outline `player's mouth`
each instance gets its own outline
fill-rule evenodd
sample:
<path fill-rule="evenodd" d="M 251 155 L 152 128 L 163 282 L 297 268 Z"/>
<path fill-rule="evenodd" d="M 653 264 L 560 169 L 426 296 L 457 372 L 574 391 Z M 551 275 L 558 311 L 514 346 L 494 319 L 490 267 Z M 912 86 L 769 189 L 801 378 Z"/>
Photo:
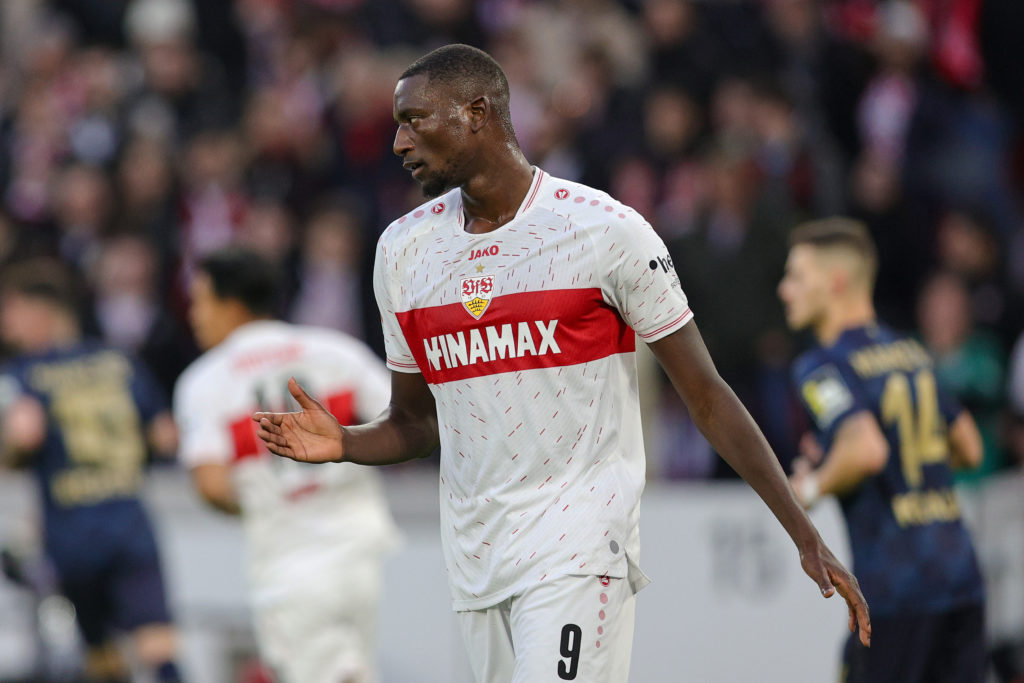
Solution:
<path fill-rule="evenodd" d="M 426 165 L 420 161 L 406 161 L 403 166 L 406 170 L 410 171 L 413 178 L 417 178 L 417 172 L 421 170 Z"/>

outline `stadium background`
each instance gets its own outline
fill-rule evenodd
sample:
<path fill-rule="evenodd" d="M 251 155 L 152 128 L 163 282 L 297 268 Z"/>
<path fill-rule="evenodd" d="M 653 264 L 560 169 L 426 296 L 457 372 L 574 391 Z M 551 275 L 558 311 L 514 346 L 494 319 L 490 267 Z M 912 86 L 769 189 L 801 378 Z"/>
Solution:
<path fill-rule="evenodd" d="M 790 226 L 802 219 L 847 212 L 866 221 L 880 246 L 879 312 L 896 326 L 917 331 L 938 359 L 941 378 L 977 416 L 986 440 L 985 466 L 962 481 L 1000 608 L 991 610 L 992 634 L 1009 642 L 1024 638 L 1020 468 L 1024 455 L 1024 342 L 1024 231 L 1020 202 L 1024 188 L 1024 4 L 1016 0 L 565 0 L 4 0 L 0 5 L 0 267 L 40 254 L 59 257 L 78 273 L 89 330 L 143 357 L 167 387 L 196 353 L 184 321 L 185 285 L 199 256 L 227 243 L 244 243 L 268 255 L 287 276 L 279 307 L 283 318 L 342 329 L 382 348 L 369 277 L 375 239 L 385 224 L 422 200 L 392 154 L 391 96 L 395 78 L 411 60 L 440 43 L 465 42 L 488 49 L 509 73 L 514 124 L 527 157 L 545 170 L 607 190 L 648 217 L 666 241 L 713 356 L 787 464 L 806 425 L 788 388 L 788 362 L 806 341 L 786 333 L 775 294 Z M 708 520 L 709 532 L 650 570 L 669 596 L 679 563 L 699 564 L 721 542 L 752 552 L 762 542 L 756 514 L 748 524 L 728 517 L 726 502 L 738 494 L 726 466 L 711 453 L 649 361 L 643 359 L 652 497 L 644 528 L 649 555 L 672 537 L 656 533 L 662 520 L 681 514 Z M 430 564 L 433 462 L 389 470 L 391 491 L 413 490 L 399 522 L 412 524 L 405 552 L 426 552 L 420 580 L 443 595 L 401 610 L 446 613 L 442 569 Z M 197 507 L 179 470 L 166 466 L 157 473 L 153 496 L 178 567 L 200 566 L 198 528 L 220 523 Z M 203 603 L 186 568 L 171 578 L 185 619 L 222 626 L 208 629 L 206 663 L 249 647 L 239 603 L 194 610 L 184 595 Z M 4 474 L 0 542 L 16 542 L 32 524 L 22 479 Z M 730 609 L 725 601 L 651 620 L 650 632 L 696 633 Z M 16 632 L 29 602 L 5 585 L 0 633 Z M 816 603 L 779 603 L 794 634 L 821 617 Z M 0 649 L 0 679 L 25 656 L 24 642 Z M 827 639 L 822 667 L 833 662 L 840 631 L 810 632 Z M 741 641 L 754 623 L 737 614 L 724 633 Z M 411 648 L 405 637 L 386 640 L 385 663 L 394 652 Z M 637 656 L 658 657 L 647 650 L 642 601 Z M 790 572 L 784 555 L 764 571 Z"/>

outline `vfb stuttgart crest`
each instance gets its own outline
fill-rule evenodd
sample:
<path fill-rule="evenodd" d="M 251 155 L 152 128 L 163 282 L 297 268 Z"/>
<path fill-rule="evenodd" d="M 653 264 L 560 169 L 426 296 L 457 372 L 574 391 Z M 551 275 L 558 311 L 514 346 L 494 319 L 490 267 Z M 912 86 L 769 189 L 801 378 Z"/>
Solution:
<path fill-rule="evenodd" d="M 485 275 L 480 277 L 465 278 L 461 280 L 461 290 L 462 302 L 469 313 L 476 319 L 480 319 L 490 303 L 492 296 L 494 275 Z"/>

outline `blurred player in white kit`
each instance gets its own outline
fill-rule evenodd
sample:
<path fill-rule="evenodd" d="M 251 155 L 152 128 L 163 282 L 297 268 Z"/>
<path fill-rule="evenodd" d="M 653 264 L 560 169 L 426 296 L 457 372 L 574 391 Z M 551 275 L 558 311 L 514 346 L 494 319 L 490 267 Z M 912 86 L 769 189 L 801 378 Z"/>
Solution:
<path fill-rule="evenodd" d="M 233 248 L 213 253 L 202 261 L 191 284 L 190 322 L 203 353 L 180 377 L 175 388 L 174 415 L 181 432 L 180 460 L 191 470 L 194 487 L 207 502 L 219 510 L 242 516 L 246 537 L 251 599 L 260 654 L 283 683 L 368 683 L 376 680 L 374 656 L 381 558 L 394 545 L 397 534 L 374 470 L 345 462 L 320 467 L 271 457 L 259 439 L 250 416 L 254 409 L 286 409 L 291 402 L 286 381 L 295 376 L 323 397 L 326 408 L 343 424 L 354 424 L 376 417 L 387 407 L 391 388 L 387 370 L 369 348 L 353 338 L 334 331 L 293 325 L 272 319 L 277 283 L 273 266 L 251 251 Z"/>

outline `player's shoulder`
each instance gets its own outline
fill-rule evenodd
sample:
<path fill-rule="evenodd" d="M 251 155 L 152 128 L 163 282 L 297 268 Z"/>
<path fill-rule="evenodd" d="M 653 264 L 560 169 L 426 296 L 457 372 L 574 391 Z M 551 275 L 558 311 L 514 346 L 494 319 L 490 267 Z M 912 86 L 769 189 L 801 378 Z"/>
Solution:
<path fill-rule="evenodd" d="M 837 354 L 835 349 L 816 346 L 799 354 L 792 364 L 792 374 L 797 382 L 801 382 L 819 370 L 826 367 L 835 366 L 843 360 L 841 354 Z"/>
<path fill-rule="evenodd" d="M 346 357 L 372 355 L 372 351 L 363 341 L 351 335 L 341 331 L 329 328 L 303 325 L 291 325 L 291 329 L 296 339 L 301 340 L 312 352 L 333 355 L 340 355 Z"/>
<path fill-rule="evenodd" d="M 212 390 L 216 390 L 226 365 L 224 350 L 217 346 L 208 350 L 190 363 L 179 375 L 174 386 L 174 396 L 177 401 L 182 396 L 205 385 Z"/>
<path fill-rule="evenodd" d="M 394 247 L 406 241 L 432 232 L 440 224 L 458 220 L 457 207 L 460 203 L 459 188 L 454 188 L 443 195 L 429 200 L 391 222 L 382 233 L 378 242 L 379 246 L 386 250 Z"/>
<path fill-rule="evenodd" d="M 649 225 L 645 218 L 633 208 L 623 203 L 604 191 L 581 183 L 545 174 L 536 187 L 536 197 L 532 200 L 535 205 L 562 214 L 571 215 L 575 224 L 585 227 L 599 225 L 603 226 L 616 225 L 634 228 Z M 538 168 L 538 173 L 545 173 Z"/>

